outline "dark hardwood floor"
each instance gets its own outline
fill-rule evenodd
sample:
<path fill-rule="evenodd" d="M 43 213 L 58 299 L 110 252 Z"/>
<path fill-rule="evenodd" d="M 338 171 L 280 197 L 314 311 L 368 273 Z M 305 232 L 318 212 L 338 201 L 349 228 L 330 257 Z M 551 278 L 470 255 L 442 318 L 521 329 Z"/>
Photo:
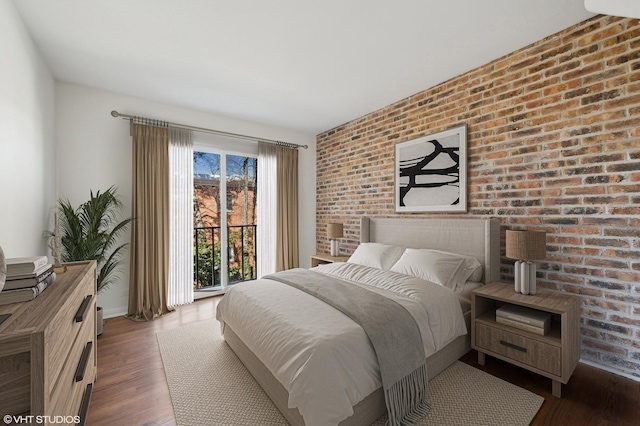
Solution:
<path fill-rule="evenodd" d="M 178 327 L 195 322 L 215 318 L 215 310 L 220 297 L 212 297 L 179 308 L 176 312 L 151 322 L 134 322 L 122 317 L 107 320 L 103 333 L 98 340 L 98 379 L 94 388 L 87 421 L 88 426 L 141 425 L 176 425 L 156 337 L 156 331 Z M 568 385 L 562 385 L 562 399 L 551 396 L 551 381 L 547 379 L 488 356 L 485 367 L 477 365 L 477 352 L 472 351 L 463 357 L 462 361 L 544 397 L 545 401 L 533 421 L 532 425 L 640 425 L 640 383 L 584 364 L 579 364 Z"/>

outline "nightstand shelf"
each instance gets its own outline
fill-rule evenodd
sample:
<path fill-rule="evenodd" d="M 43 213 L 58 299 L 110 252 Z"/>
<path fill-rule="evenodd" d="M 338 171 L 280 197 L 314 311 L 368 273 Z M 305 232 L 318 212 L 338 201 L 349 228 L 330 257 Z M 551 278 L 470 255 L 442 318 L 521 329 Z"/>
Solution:
<path fill-rule="evenodd" d="M 528 336 L 533 339 L 539 340 L 548 344 L 558 346 L 562 345 L 560 324 L 559 323 L 559 318 L 554 317 L 551 323 L 550 331 L 545 335 L 541 335 L 523 330 L 517 330 L 526 336 Z M 496 316 L 495 311 L 484 313 L 480 318 L 476 318 L 476 322 L 500 329 L 510 332 L 514 330 L 514 327 L 496 322 Z"/>
<path fill-rule="evenodd" d="M 317 254 L 315 255 L 311 255 L 310 260 L 311 258 L 311 267 L 315 267 L 321 264 L 331 263 L 338 262 L 346 262 L 350 256 L 331 256 L 328 254 Z"/>
<path fill-rule="evenodd" d="M 523 295 L 514 291 L 512 284 L 492 283 L 474 291 L 472 297 L 472 347 L 478 351 L 478 363 L 484 366 L 486 354 L 514 364 L 552 379 L 552 392 L 554 396 L 561 397 L 561 383 L 567 383 L 579 359 L 579 300 L 578 296 L 542 291 L 534 295 Z M 498 307 L 505 304 L 513 304 L 551 313 L 551 325 L 548 334 L 541 335 L 497 322 L 495 312 Z"/>

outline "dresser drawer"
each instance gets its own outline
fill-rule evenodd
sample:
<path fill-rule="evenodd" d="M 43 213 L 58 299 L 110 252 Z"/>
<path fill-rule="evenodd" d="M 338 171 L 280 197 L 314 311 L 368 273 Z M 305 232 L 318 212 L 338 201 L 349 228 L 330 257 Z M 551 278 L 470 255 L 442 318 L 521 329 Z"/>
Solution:
<path fill-rule="evenodd" d="M 94 351 L 96 350 L 96 340 L 94 324 L 95 312 L 95 304 L 91 303 L 91 312 L 83 323 L 76 340 L 68 353 L 67 358 L 59 375 L 53 384 L 51 400 L 51 404 L 53 408 L 51 412 L 58 415 L 73 416 L 77 415 L 80 405 L 81 398 L 87 383 L 92 383 L 95 377 Z"/>
<path fill-rule="evenodd" d="M 65 424 L 77 426 L 75 420 L 81 418 L 80 414 L 82 410 L 83 399 L 87 396 L 87 385 L 92 384 L 95 376 L 95 368 L 93 365 L 93 360 L 87 367 L 87 374 L 82 381 L 73 384 L 66 398 L 59 401 L 57 405 L 52 409 L 51 413 L 65 413 L 65 420 L 71 420 L 71 422 Z M 93 352 L 90 356 L 93 357 Z M 59 426 L 57 425 L 50 425 L 53 426 Z"/>
<path fill-rule="evenodd" d="M 68 357 L 69 350 L 77 339 L 78 334 L 83 327 L 88 323 L 90 328 L 94 328 L 95 308 L 95 302 L 93 276 L 89 275 L 80 283 L 69 298 L 63 305 L 49 329 L 46 339 L 47 345 L 45 349 L 48 358 L 50 379 L 48 391 L 51 391 L 52 386 L 56 383 L 61 370 Z M 76 315 L 84 313 L 84 318 L 76 322 Z"/>
<path fill-rule="evenodd" d="M 502 356 L 522 363 L 535 368 L 557 376 L 562 376 L 561 353 L 561 348 L 514 333 L 509 332 L 480 323 L 476 323 L 476 346 Z"/>

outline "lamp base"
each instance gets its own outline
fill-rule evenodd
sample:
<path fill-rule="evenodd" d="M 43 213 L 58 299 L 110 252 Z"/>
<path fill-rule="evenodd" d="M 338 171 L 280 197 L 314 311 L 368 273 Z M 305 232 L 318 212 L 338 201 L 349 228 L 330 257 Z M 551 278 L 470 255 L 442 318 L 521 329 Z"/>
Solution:
<path fill-rule="evenodd" d="M 526 295 L 529 294 L 533 295 L 537 293 L 536 274 L 536 266 L 533 262 L 516 261 L 514 265 L 514 279 L 515 291 Z"/>
<path fill-rule="evenodd" d="M 337 239 L 333 239 L 331 240 L 330 241 L 331 244 L 330 249 L 330 255 L 333 256 L 339 256 L 339 242 Z"/>

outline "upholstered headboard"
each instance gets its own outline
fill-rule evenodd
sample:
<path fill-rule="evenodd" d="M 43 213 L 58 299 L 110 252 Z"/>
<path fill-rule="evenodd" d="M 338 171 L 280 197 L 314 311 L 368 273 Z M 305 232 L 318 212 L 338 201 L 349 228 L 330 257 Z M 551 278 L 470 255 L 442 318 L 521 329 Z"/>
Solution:
<path fill-rule="evenodd" d="M 487 283 L 500 280 L 500 223 L 498 219 L 430 219 L 408 218 L 372 218 L 362 217 L 360 228 L 360 243 L 371 242 L 376 242 L 409 248 L 430 249 L 452 252 L 474 257 L 482 264 L 484 273 L 483 282 Z"/>

